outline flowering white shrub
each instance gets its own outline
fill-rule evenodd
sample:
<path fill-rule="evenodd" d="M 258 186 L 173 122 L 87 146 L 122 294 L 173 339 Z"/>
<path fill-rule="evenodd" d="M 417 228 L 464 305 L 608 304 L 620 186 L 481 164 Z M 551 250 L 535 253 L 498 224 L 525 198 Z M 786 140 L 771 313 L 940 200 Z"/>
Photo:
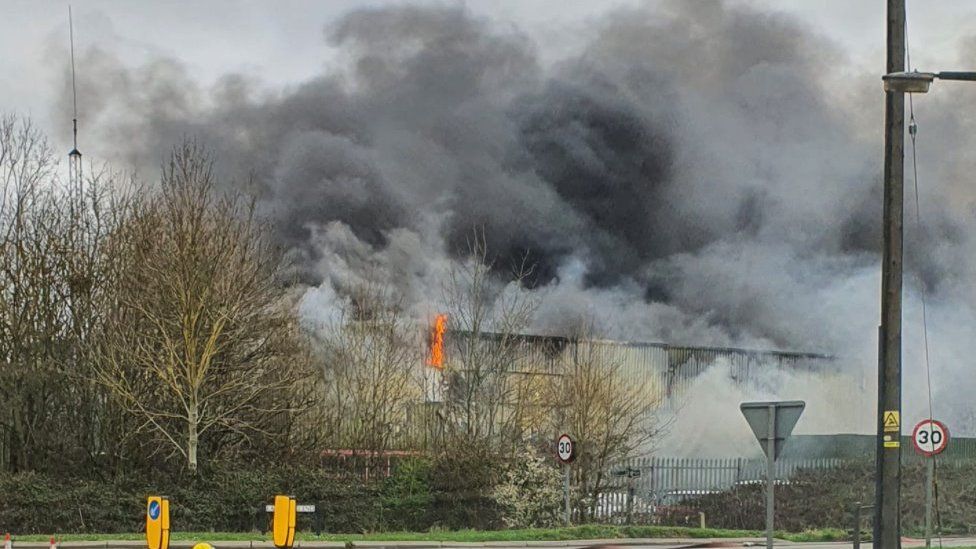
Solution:
<path fill-rule="evenodd" d="M 543 454 L 528 445 L 509 466 L 501 482 L 496 486 L 491 495 L 502 512 L 502 520 L 508 528 L 550 527 L 558 524 L 563 495 L 560 472 L 554 458 Z"/>

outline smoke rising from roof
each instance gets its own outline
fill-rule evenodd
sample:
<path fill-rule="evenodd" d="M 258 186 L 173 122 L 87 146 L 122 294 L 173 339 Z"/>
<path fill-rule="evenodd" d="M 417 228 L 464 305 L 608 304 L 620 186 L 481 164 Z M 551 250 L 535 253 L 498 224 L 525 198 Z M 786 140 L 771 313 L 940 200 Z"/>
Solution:
<path fill-rule="evenodd" d="M 858 376 L 874 369 L 880 235 L 881 87 L 876 75 L 849 75 L 843 55 L 812 30 L 790 17 L 709 1 L 674 3 L 607 14 L 580 55 L 543 66 L 528 35 L 471 15 L 464 8 L 402 6 L 354 11 L 326 28 L 325 37 L 341 62 L 315 78 L 283 90 L 268 90 L 240 75 L 227 75 L 209 90 L 192 81 L 177 61 L 161 59 L 136 68 L 124 67 L 107 52 L 87 51 L 79 89 L 87 99 L 88 123 L 106 156 L 150 171 L 173 143 L 190 134 L 215 150 L 226 181 L 252 181 L 309 290 L 303 312 L 320 316 L 366 273 L 394 285 L 419 318 L 437 310 L 436 289 L 475 227 L 483 230 L 489 250 L 503 268 L 527 254 L 535 268 L 530 282 L 543 298 L 536 329 L 557 333 L 567 318 L 588 314 L 614 338 L 812 350 L 840 355 Z M 961 151 L 942 153 L 932 147 L 922 158 L 944 159 L 923 187 L 924 227 L 907 235 L 909 292 L 925 288 L 937 312 L 952 307 L 952 318 L 972 323 L 971 241 L 966 230 L 976 208 L 965 183 L 973 163 Z M 941 131 L 967 142 L 973 116 L 948 116 L 973 96 L 953 90 L 954 98 L 930 100 L 931 136 Z M 952 341 L 941 357 L 965 356 L 967 343 Z M 905 368 L 917 368 L 917 349 L 909 340 Z"/>

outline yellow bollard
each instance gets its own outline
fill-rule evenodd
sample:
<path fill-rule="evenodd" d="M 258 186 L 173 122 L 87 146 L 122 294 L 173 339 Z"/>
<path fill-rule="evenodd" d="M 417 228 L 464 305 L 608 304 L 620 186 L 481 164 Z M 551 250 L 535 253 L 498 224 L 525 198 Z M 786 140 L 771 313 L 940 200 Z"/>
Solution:
<path fill-rule="evenodd" d="M 146 523 L 146 536 L 148 549 L 168 549 L 170 534 L 169 503 L 167 498 L 159 496 L 150 496 L 147 500 Z"/>
<path fill-rule="evenodd" d="M 274 501 L 274 508 L 272 524 L 273 528 L 272 534 L 274 545 L 280 549 L 291 549 L 294 544 L 296 521 L 296 502 L 295 498 L 283 495 L 276 495 Z"/>

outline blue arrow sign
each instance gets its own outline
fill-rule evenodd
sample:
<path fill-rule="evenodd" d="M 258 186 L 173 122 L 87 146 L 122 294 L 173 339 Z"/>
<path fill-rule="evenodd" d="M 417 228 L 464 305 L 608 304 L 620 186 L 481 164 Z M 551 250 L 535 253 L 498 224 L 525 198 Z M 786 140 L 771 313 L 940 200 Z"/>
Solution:
<path fill-rule="evenodd" d="M 154 520 L 158 520 L 160 513 L 161 509 L 160 505 L 158 501 L 152 501 L 149 505 L 148 510 L 148 514 L 150 519 Z"/>

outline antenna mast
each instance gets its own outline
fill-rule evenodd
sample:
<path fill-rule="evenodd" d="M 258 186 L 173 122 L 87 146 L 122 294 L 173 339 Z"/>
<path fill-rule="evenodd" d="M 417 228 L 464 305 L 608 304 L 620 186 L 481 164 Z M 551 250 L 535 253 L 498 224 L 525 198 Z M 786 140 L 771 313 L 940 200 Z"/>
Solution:
<path fill-rule="evenodd" d="M 74 50 L 73 29 L 71 6 L 69 4 L 69 31 L 72 85 L 73 113 L 72 126 L 73 124 L 73 147 L 69 154 L 69 179 L 72 184 L 81 184 L 82 170 L 81 154 L 78 149 L 77 138 L 77 103 L 76 82 Z"/>

